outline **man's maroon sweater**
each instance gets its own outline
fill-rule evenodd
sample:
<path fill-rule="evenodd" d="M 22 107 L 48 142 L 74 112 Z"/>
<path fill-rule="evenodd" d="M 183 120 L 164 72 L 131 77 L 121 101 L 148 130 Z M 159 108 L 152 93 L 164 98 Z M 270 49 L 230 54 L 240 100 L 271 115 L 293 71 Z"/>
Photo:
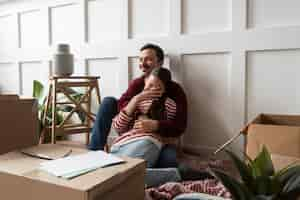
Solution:
<path fill-rule="evenodd" d="M 166 93 L 168 97 L 174 100 L 176 104 L 176 116 L 174 120 L 159 120 L 159 128 L 158 132 L 161 136 L 168 137 L 177 137 L 183 134 L 186 128 L 187 124 L 187 101 L 186 96 L 183 90 L 179 84 L 173 81 L 171 81 L 168 85 L 166 89 Z M 124 92 L 118 102 L 118 107 L 119 111 L 123 109 L 129 102 L 134 96 L 141 92 L 144 88 L 144 77 L 142 77 L 135 79 L 130 82 L 129 87 L 125 93 Z"/>

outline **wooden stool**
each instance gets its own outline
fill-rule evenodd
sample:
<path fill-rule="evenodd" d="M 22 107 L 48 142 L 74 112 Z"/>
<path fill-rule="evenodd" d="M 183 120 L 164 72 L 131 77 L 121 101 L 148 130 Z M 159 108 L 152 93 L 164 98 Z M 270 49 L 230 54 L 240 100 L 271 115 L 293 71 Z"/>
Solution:
<path fill-rule="evenodd" d="M 89 136 L 92 129 L 91 124 L 92 120 L 94 123 L 96 115 L 91 112 L 92 91 L 96 89 L 96 94 L 99 105 L 101 102 L 99 87 L 98 82 L 99 76 L 52 76 L 49 80 L 49 90 L 48 95 L 46 99 L 46 105 L 44 113 L 42 117 L 42 123 L 45 124 L 47 115 L 45 114 L 50 110 L 52 118 L 52 122 L 51 126 L 44 128 L 43 135 L 46 132 L 51 130 L 51 143 L 54 144 L 56 143 L 56 137 L 57 131 L 63 135 L 68 134 L 86 133 L 86 144 L 89 144 Z M 56 118 L 56 110 L 59 105 L 72 105 L 73 108 L 58 126 L 55 124 Z M 78 124 L 65 124 L 71 117 L 75 111 L 81 111 L 85 116 L 85 122 Z M 85 92 L 79 100 L 75 100 L 72 96 L 70 92 L 70 88 L 86 88 Z M 63 94 L 67 100 L 62 102 L 58 102 L 57 97 L 59 93 Z"/>

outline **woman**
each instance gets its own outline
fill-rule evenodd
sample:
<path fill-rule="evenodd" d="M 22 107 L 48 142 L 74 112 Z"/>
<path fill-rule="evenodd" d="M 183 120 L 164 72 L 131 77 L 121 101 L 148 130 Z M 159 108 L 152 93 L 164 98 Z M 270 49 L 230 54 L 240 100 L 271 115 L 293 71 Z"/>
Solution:
<path fill-rule="evenodd" d="M 166 88 L 171 80 L 171 74 L 168 69 L 159 67 L 152 70 L 151 74 L 145 81 L 145 85 L 144 90 L 159 90 L 163 92 L 160 98 L 143 100 L 138 104 L 134 114 L 130 116 L 125 113 L 127 112 L 121 111 L 115 118 L 114 117 L 112 127 L 121 135 L 115 139 L 111 148 L 111 153 L 113 154 L 139 158 L 146 160 L 148 168 L 153 167 L 157 161 L 161 148 L 166 142 L 166 140 L 157 134 L 152 132 L 141 131 L 138 124 L 139 120 L 147 118 L 149 119 L 158 120 L 164 119 L 171 120 L 175 118 L 176 112 L 176 105 L 174 101 L 165 95 Z"/>

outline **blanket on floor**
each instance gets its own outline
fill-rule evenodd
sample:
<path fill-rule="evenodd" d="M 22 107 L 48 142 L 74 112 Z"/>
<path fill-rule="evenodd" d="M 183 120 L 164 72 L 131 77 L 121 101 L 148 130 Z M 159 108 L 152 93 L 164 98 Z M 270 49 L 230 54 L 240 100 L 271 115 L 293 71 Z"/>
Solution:
<path fill-rule="evenodd" d="M 178 195 L 184 193 L 191 193 L 195 192 L 204 193 L 212 195 L 226 198 L 230 198 L 231 196 L 230 194 L 224 186 L 218 180 L 212 179 L 207 179 L 205 180 L 194 181 L 176 182 L 172 182 L 166 183 L 156 188 L 149 188 L 145 190 L 145 200 L 171 200 Z"/>

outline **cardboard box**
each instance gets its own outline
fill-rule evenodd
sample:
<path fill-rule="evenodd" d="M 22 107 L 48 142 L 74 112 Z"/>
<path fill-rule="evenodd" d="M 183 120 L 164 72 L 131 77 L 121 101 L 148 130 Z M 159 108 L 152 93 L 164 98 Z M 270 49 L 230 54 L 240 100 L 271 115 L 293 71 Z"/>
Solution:
<path fill-rule="evenodd" d="M 271 154 L 271 157 L 276 171 L 282 169 L 287 166 L 291 164 L 296 164 L 300 165 L 300 158 L 287 156 L 282 155 L 278 154 Z"/>
<path fill-rule="evenodd" d="M 102 168 L 80 176 L 70 180 L 67 180 L 50 175 L 45 172 L 38 169 L 40 163 L 46 161 L 21 154 L 18 150 L 0 155 L 0 193 L 2 199 L 17 200 L 21 199 L 32 200 L 51 200 L 55 199 L 60 200 L 105 200 L 124 199 L 137 200 L 144 199 L 144 188 L 145 162 L 139 159 L 125 158 L 127 162 L 123 164 Z M 47 155 L 51 157 L 58 157 L 71 149 L 70 147 L 54 144 L 44 144 L 25 150 Z M 72 147 L 72 155 L 80 154 L 88 150 Z"/>
<path fill-rule="evenodd" d="M 244 134 L 246 138 L 245 147 L 245 151 L 250 158 L 254 159 L 262 149 L 263 145 L 265 145 L 270 153 L 272 157 L 273 162 L 276 169 L 279 169 L 291 163 L 299 161 L 300 157 L 300 115 L 287 115 L 265 114 L 260 114 L 253 120 L 248 124 L 235 136 L 231 138 L 225 143 L 218 148 L 215 152 L 216 154 L 225 148 L 233 142 L 239 137 Z"/>
<path fill-rule="evenodd" d="M 249 156 L 253 158 L 260 152 L 263 145 L 265 145 L 271 154 L 275 154 L 292 157 L 300 158 L 300 116 L 292 115 L 281 115 L 265 114 L 261 114 L 253 120 L 245 129 L 244 133 L 246 134 L 246 151 Z"/>
<path fill-rule="evenodd" d="M 38 144 L 38 108 L 37 101 L 31 98 L 20 98 L 16 95 L 0 95 L 0 108 L 1 112 L 0 119 L 0 142 L 1 140 L 0 149 L 0 154 L 4 153 L 20 148 L 28 147 L 34 145 Z"/>

